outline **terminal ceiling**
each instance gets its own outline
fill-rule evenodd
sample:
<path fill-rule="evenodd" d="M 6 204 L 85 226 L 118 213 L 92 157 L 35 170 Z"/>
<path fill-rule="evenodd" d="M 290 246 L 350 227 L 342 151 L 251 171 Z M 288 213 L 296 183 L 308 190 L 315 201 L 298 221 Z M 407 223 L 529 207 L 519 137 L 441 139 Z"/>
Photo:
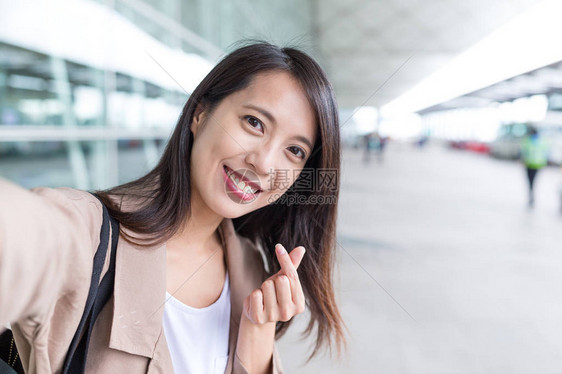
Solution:
<path fill-rule="evenodd" d="M 380 107 L 400 95 L 515 16 L 536 4 L 536 0 L 363 0 L 341 1 L 337 0 L 315 1 L 315 27 L 320 55 L 335 89 L 340 107 L 354 107 L 364 105 Z"/>

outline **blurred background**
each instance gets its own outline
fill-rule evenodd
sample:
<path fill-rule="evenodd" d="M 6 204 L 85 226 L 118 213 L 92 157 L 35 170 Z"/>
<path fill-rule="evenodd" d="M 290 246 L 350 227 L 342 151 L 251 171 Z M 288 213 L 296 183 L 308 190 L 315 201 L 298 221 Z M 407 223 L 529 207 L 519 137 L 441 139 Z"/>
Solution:
<path fill-rule="evenodd" d="M 0 176 L 23 186 L 68 186 L 83 189 L 107 188 L 140 177 L 156 164 L 188 97 L 212 66 L 241 39 L 256 38 L 279 44 L 297 46 L 314 56 L 326 71 L 336 91 L 344 147 L 338 229 L 336 290 L 342 314 L 349 329 L 349 355 L 339 362 L 325 354 L 303 365 L 315 339 L 299 339 L 307 319 L 306 313 L 295 317 L 295 326 L 278 342 L 285 367 L 289 373 L 560 373 L 562 366 L 562 229 L 562 43 L 562 1 L 556 0 L 367 0 L 271 0 L 58 0 L 14 1 L 0 0 Z"/>

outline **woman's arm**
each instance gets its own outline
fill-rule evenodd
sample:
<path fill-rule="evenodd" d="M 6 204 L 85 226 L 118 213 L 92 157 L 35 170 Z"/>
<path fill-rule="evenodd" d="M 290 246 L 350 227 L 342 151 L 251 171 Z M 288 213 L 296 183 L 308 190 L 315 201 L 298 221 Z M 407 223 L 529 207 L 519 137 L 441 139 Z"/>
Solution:
<path fill-rule="evenodd" d="M 279 372 L 273 370 L 273 355 L 275 331 L 275 322 L 269 322 L 262 325 L 257 325 L 253 323 L 242 313 L 238 336 L 236 356 L 237 359 L 248 373 L 275 373 Z M 235 367 L 234 373 L 238 372 Z"/>
<path fill-rule="evenodd" d="M 0 178 L 0 326 L 26 318 L 36 316 L 46 312 L 54 304 L 61 294 L 68 290 L 73 285 L 81 284 L 88 285 L 91 274 L 83 269 L 91 269 L 93 252 L 99 243 L 99 229 L 101 225 L 101 203 L 87 192 L 66 188 L 52 188 L 40 187 L 29 190 Z"/>
<path fill-rule="evenodd" d="M 246 369 L 241 372 L 275 374 L 282 372 L 278 364 L 278 354 L 275 348 L 275 326 L 277 321 L 288 321 L 295 315 L 304 312 L 305 302 L 303 291 L 296 271 L 306 251 L 303 247 L 296 247 L 289 255 L 281 244 L 276 244 L 276 251 L 277 257 L 282 269 L 276 274 L 264 281 L 261 287 L 254 290 L 244 301 L 244 306 L 239 329 L 236 353 L 236 358 L 244 369 Z"/>

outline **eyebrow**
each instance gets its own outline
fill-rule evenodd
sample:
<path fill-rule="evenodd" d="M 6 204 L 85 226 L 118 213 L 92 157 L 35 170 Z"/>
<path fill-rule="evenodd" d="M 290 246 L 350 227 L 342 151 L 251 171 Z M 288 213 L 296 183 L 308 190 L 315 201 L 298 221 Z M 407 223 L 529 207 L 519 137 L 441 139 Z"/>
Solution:
<path fill-rule="evenodd" d="M 269 121 L 276 125 L 277 125 L 277 123 L 275 117 L 268 111 L 252 104 L 245 104 L 244 107 L 247 108 L 252 109 L 260 113 L 266 117 Z M 299 140 L 306 144 L 310 149 L 311 150 L 313 149 L 313 145 L 309 139 L 301 135 L 297 135 L 292 138 L 293 139 Z"/>

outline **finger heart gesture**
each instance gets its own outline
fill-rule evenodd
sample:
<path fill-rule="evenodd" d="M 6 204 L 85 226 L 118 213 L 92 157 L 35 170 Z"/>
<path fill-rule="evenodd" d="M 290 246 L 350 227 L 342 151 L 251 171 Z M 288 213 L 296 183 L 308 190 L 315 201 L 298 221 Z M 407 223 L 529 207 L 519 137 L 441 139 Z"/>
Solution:
<path fill-rule="evenodd" d="M 295 315 L 304 312 L 305 308 L 305 298 L 297 272 L 298 267 L 305 253 L 305 248 L 301 246 L 294 248 L 289 255 L 281 244 L 276 244 L 275 248 L 277 258 L 281 266 L 281 270 L 264 281 L 259 289 L 258 287 L 248 295 L 244 301 L 244 315 L 253 323 L 259 325 L 269 322 L 286 321 L 290 320 Z"/>

